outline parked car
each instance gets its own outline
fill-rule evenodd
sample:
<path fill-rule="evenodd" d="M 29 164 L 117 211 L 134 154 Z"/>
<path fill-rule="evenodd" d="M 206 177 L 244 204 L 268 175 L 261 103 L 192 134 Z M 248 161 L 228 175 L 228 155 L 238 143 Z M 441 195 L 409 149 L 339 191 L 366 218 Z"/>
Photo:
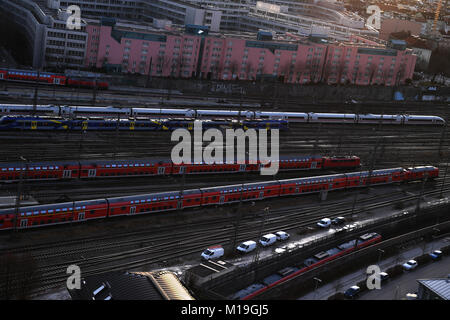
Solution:
<path fill-rule="evenodd" d="M 358 286 L 353 286 L 351 287 L 345 291 L 344 295 L 347 299 L 348 298 L 352 299 L 357 297 L 360 291 L 360 287 Z"/>
<path fill-rule="evenodd" d="M 219 245 L 220 246 L 216 246 L 208 247 L 201 255 L 201 257 L 205 260 L 207 260 L 219 258 L 224 255 L 224 251 L 223 247 Z"/>
<path fill-rule="evenodd" d="M 389 274 L 385 272 L 382 272 L 378 275 L 380 275 L 380 281 L 383 282 L 387 281 L 389 278 Z"/>
<path fill-rule="evenodd" d="M 290 235 L 289 233 L 283 231 L 279 231 L 275 233 L 276 237 L 278 241 L 283 241 L 289 239 Z"/>
<path fill-rule="evenodd" d="M 331 221 L 333 225 L 340 225 L 344 223 L 345 222 L 345 218 L 343 217 L 337 217 L 335 218 Z"/>
<path fill-rule="evenodd" d="M 434 260 L 439 260 L 442 256 L 442 251 L 438 250 L 435 250 L 429 254 L 433 261 Z"/>
<path fill-rule="evenodd" d="M 251 241 L 246 241 L 242 243 L 237 247 L 237 251 L 241 252 L 242 253 L 247 253 L 253 251 L 256 247 L 256 243 L 257 242 L 249 240 Z"/>
<path fill-rule="evenodd" d="M 410 271 L 416 268 L 418 265 L 417 261 L 413 260 L 410 260 L 408 261 L 402 265 L 403 269 L 407 271 Z"/>
<path fill-rule="evenodd" d="M 274 234 L 267 234 L 263 236 L 262 236 L 260 240 L 259 241 L 260 244 L 265 247 L 268 246 L 269 246 L 276 242 L 277 238 L 278 237 Z"/>
<path fill-rule="evenodd" d="M 331 224 L 331 219 L 327 218 L 324 218 L 320 220 L 317 224 L 318 226 L 322 228 L 326 228 L 330 226 Z"/>

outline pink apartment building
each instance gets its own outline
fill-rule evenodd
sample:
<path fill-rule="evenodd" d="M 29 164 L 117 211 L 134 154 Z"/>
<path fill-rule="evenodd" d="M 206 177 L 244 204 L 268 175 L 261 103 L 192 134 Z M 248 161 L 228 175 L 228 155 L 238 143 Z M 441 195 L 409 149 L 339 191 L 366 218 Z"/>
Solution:
<path fill-rule="evenodd" d="M 258 40 L 256 34 L 243 33 L 235 34 L 208 34 L 202 35 L 188 33 L 181 29 L 163 30 L 131 25 L 108 25 L 91 22 L 86 28 L 89 36 L 87 48 L 85 65 L 100 68 L 105 65 L 114 66 L 123 72 L 146 74 L 150 72 L 152 76 L 190 78 L 195 77 L 202 78 L 228 80 L 234 79 L 253 80 L 263 77 L 277 77 L 288 83 L 299 83 L 304 84 L 313 82 L 338 83 L 351 83 L 361 85 L 375 84 L 394 85 L 411 78 L 415 67 L 416 57 L 402 42 L 394 42 L 388 47 L 375 42 L 358 38 L 351 42 L 334 42 L 319 37 L 301 38 L 289 36 L 280 37 L 269 40 Z"/>

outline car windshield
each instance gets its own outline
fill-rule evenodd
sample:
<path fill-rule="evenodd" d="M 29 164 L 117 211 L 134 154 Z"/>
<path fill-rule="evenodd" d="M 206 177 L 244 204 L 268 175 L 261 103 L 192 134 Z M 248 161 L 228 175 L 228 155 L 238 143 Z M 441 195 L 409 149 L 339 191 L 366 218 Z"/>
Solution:
<path fill-rule="evenodd" d="M 249 246 L 245 244 L 241 244 L 241 248 L 246 249 L 248 249 Z"/>
<path fill-rule="evenodd" d="M 208 249 L 207 248 L 204 252 L 205 255 L 211 255 L 214 253 Z"/>

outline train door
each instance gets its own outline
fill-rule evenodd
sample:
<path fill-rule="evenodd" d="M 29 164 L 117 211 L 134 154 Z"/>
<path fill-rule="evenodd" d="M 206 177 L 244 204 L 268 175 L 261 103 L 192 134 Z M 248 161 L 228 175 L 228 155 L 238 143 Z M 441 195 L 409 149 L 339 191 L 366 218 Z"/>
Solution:
<path fill-rule="evenodd" d="M 135 214 L 136 212 L 136 207 L 134 206 L 132 207 L 130 207 L 130 214 Z"/>
<path fill-rule="evenodd" d="M 185 167 L 184 166 L 180 166 L 179 169 L 179 174 L 184 174 L 185 172 Z"/>
<path fill-rule="evenodd" d="M 78 221 L 84 220 L 85 218 L 85 212 L 79 212 L 78 215 Z"/>
<path fill-rule="evenodd" d="M 37 129 L 37 121 L 31 121 L 31 129 L 33 130 Z"/>
<path fill-rule="evenodd" d="M 223 204 L 225 200 L 225 197 L 222 195 L 221 195 L 219 200 L 219 204 Z"/>
<path fill-rule="evenodd" d="M 300 187 L 296 186 L 295 191 L 295 193 L 299 193 L 299 188 Z"/>
<path fill-rule="evenodd" d="M 316 162 L 312 162 L 311 165 L 311 169 L 316 169 L 317 163 Z"/>
<path fill-rule="evenodd" d="M 259 198 L 262 199 L 264 198 L 264 191 L 260 191 L 259 194 Z"/>
<path fill-rule="evenodd" d="M 63 173 L 63 178 L 71 178 L 72 170 L 64 170 Z"/>
<path fill-rule="evenodd" d="M 28 220 L 26 219 L 21 219 L 20 222 L 20 227 L 23 228 L 27 227 L 27 224 Z"/>
<path fill-rule="evenodd" d="M 158 167 L 158 175 L 163 175 L 165 172 L 165 167 Z"/>
<path fill-rule="evenodd" d="M 58 78 L 54 78 L 54 79 L 53 83 L 59 85 L 60 83 L 60 79 Z"/>
<path fill-rule="evenodd" d="M 240 173 L 241 172 L 244 172 L 246 169 L 246 165 L 245 164 L 241 164 L 239 168 Z"/>
<path fill-rule="evenodd" d="M 96 169 L 89 169 L 88 172 L 88 177 L 95 177 L 96 175 Z"/>
<path fill-rule="evenodd" d="M 179 199 L 181 200 L 178 200 L 177 207 L 177 209 L 182 209 L 183 207 L 183 200 Z"/>
<path fill-rule="evenodd" d="M 0 73 L 0 80 L 3 80 L 4 78 L 4 74 L 2 73 Z"/>

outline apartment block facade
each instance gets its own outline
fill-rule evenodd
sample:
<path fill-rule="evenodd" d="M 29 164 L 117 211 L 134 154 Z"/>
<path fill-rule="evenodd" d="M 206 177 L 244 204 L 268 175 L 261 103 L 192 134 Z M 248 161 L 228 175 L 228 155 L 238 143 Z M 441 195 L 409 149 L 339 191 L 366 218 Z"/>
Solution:
<path fill-rule="evenodd" d="M 261 77 L 278 78 L 288 83 L 298 83 L 302 84 L 319 82 L 334 83 L 351 83 L 361 85 L 375 84 L 394 85 L 401 83 L 412 76 L 417 57 L 401 43 L 385 45 L 355 37 L 345 42 L 332 41 L 322 37 L 276 37 L 271 40 L 258 40 L 256 33 L 211 33 L 204 35 L 198 35 L 186 32 L 181 28 L 170 30 L 148 30 L 139 32 L 131 25 L 106 25 L 98 22 L 87 25 L 86 30 L 89 35 L 85 66 L 100 68 L 106 64 L 116 66 L 123 72 L 147 74 L 154 76 L 229 80 L 234 79 L 255 80 Z"/>

